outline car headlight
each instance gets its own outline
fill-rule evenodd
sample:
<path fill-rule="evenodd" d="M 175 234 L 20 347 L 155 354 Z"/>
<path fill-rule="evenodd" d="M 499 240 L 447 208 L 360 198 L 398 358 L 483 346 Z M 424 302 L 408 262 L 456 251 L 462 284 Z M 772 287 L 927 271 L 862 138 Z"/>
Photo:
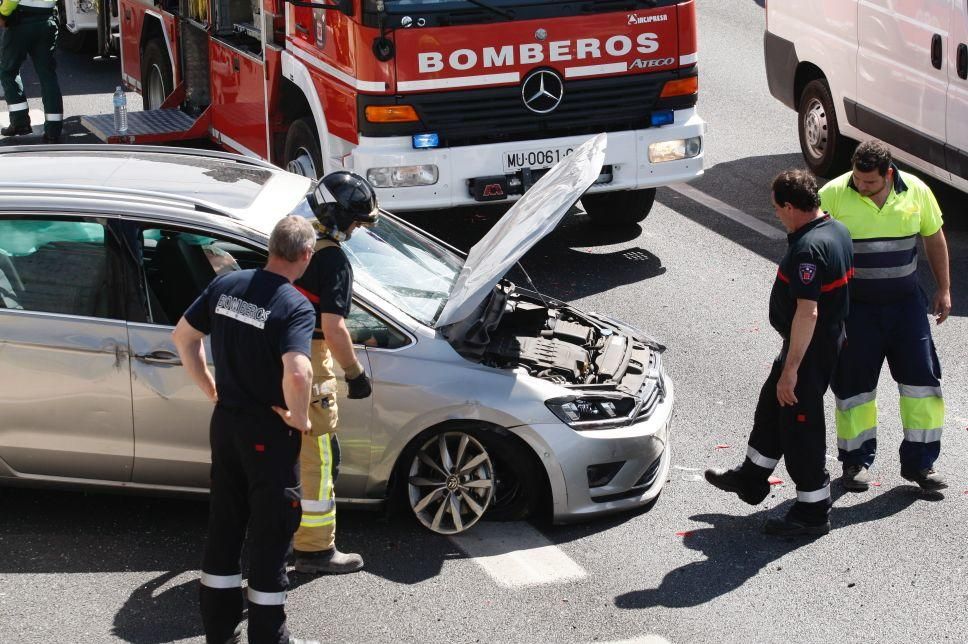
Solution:
<path fill-rule="evenodd" d="M 569 396 L 550 399 L 545 402 L 550 411 L 560 420 L 574 429 L 581 430 L 608 429 L 625 425 L 631 422 L 636 402 L 633 397 L 617 396 Z"/>
<path fill-rule="evenodd" d="M 700 152 L 702 148 L 702 141 L 701 137 L 693 137 L 686 139 L 681 139 L 652 143 L 648 146 L 648 155 L 650 163 L 659 163 L 696 157 Z"/>
<path fill-rule="evenodd" d="M 431 164 L 421 165 L 371 168 L 367 170 L 367 179 L 374 187 L 381 188 L 407 187 L 433 185 L 437 183 L 439 175 L 438 166 Z"/>

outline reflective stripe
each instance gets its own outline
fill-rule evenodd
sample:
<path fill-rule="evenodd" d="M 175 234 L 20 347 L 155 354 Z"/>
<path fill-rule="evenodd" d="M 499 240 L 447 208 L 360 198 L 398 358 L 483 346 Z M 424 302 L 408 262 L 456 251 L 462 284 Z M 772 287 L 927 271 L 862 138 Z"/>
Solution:
<path fill-rule="evenodd" d="M 877 433 L 877 427 L 873 427 L 862 432 L 856 436 L 848 439 L 842 438 L 838 438 L 838 448 L 847 452 L 851 452 L 860 449 L 865 442 L 869 440 L 876 439 Z"/>
<path fill-rule="evenodd" d="M 905 277 L 914 273 L 917 269 L 917 258 L 905 266 L 871 268 L 855 267 L 855 279 L 895 279 Z"/>
<path fill-rule="evenodd" d="M 56 0 L 19 0 L 19 6 L 38 8 L 53 9 L 56 4 Z"/>
<path fill-rule="evenodd" d="M 797 501 L 805 503 L 814 503 L 830 499 L 830 486 L 828 485 L 818 490 L 810 491 L 805 491 L 797 490 Z"/>
<path fill-rule="evenodd" d="M 872 401 L 876 400 L 876 391 L 871 391 L 869 392 L 861 393 L 846 399 L 835 398 L 837 410 L 846 411 L 853 408 Z"/>
<path fill-rule="evenodd" d="M 18 104 L 8 105 L 8 112 L 22 111 L 27 110 L 29 106 L 27 102 L 19 103 Z"/>
<path fill-rule="evenodd" d="M 925 398 L 932 397 L 943 398 L 941 386 L 918 386 L 899 384 L 898 386 L 900 395 L 912 398 Z"/>
<path fill-rule="evenodd" d="M 286 600 L 286 592 L 262 592 L 254 589 L 250 586 L 247 591 L 249 601 L 256 604 L 268 606 L 280 605 L 284 605 Z"/>
<path fill-rule="evenodd" d="M 319 516 L 310 516 L 304 515 L 300 522 L 300 527 L 311 528 L 321 527 L 331 525 L 335 523 L 335 513 L 328 513 L 330 514 Z"/>
<path fill-rule="evenodd" d="M 748 445 L 747 458 L 757 466 L 767 469 L 774 469 L 778 463 L 778 459 L 769 458 L 764 456 L 753 447 Z"/>
<path fill-rule="evenodd" d="M 941 440 L 942 432 L 942 428 L 937 428 L 933 429 L 904 429 L 904 440 L 909 442 L 920 443 L 936 442 Z"/>
<path fill-rule="evenodd" d="M 877 403 L 873 400 L 845 410 L 835 409 L 835 415 L 837 435 L 839 439 L 852 439 L 872 428 L 877 426 Z"/>
<path fill-rule="evenodd" d="M 322 513 L 329 512 L 334 506 L 334 500 L 332 499 L 317 500 L 307 499 L 303 499 L 301 502 L 301 506 L 304 512 Z"/>
<path fill-rule="evenodd" d="M 317 439 L 320 454 L 321 472 L 319 498 L 320 501 L 327 501 L 331 499 L 333 495 L 332 464 L 332 458 L 330 440 L 329 434 L 324 434 Z"/>
<path fill-rule="evenodd" d="M 892 240 L 868 241 L 853 241 L 854 254 L 874 253 L 903 251 L 912 249 L 916 247 L 917 241 L 914 235 L 909 237 Z"/>
<path fill-rule="evenodd" d="M 63 121 L 63 114 L 45 114 L 45 120 L 54 122 L 59 121 Z"/>
<path fill-rule="evenodd" d="M 242 584 L 242 574 L 226 575 L 214 575 L 203 571 L 201 574 L 201 584 L 209 588 L 218 589 L 223 589 L 240 588 Z"/>

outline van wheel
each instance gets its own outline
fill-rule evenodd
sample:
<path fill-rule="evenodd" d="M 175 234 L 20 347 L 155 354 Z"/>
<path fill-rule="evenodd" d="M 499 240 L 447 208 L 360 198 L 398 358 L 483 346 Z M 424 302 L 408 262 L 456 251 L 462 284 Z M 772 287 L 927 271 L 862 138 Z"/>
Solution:
<path fill-rule="evenodd" d="M 629 190 L 603 193 L 587 194 L 581 198 L 581 202 L 586 212 L 595 224 L 602 226 L 628 226 L 643 221 L 648 215 L 654 203 L 656 192 L 655 188 L 637 190 Z"/>
<path fill-rule="evenodd" d="M 160 39 L 153 39 L 146 44 L 142 55 L 142 68 L 141 73 L 143 109 L 148 110 L 159 109 L 166 99 L 174 90 L 172 69 L 166 46 Z"/>
<path fill-rule="evenodd" d="M 315 180 L 322 175 L 323 167 L 318 136 L 315 125 L 311 117 L 302 117 L 291 124 L 286 137 L 284 158 L 285 162 L 285 168 L 290 172 L 304 176 Z"/>
<path fill-rule="evenodd" d="M 850 168 L 850 158 L 856 143 L 840 134 L 836 113 L 828 84 L 824 79 L 817 79 L 807 84 L 800 98 L 798 114 L 798 126 L 800 143 L 803 156 L 809 168 L 818 176 L 829 178 L 842 174 Z"/>

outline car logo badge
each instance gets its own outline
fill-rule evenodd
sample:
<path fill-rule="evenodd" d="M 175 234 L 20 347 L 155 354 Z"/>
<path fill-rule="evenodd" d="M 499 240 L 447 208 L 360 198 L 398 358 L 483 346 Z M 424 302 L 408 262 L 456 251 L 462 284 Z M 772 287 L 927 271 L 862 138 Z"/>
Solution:
<path fill-rule="evenodd" d="M 540 41 L 544 41 L 548 35 L 546 30 L 540 27 L 535 33 L 535 38 Z"/>
<path fill-rule="evenodd" d="M 542 69 L 533 72 L 526 77 L 522 84 L 522 99 L 526 108 L 537 114 L 545 114 L 554 111 L 562 101 L 564 93 L 564 83 L 560 76 L 552 70 Z"/>

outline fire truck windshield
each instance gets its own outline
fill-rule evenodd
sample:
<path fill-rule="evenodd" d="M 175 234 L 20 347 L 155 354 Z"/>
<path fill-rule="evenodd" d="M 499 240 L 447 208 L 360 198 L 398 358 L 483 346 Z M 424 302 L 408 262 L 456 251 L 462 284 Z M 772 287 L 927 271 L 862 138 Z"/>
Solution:
<path fill-rule="evenodd" d="M 569 0 L 364 0 L 365 13 L 371 16 L 381 14 L 390 18 L 386 26 L 403 28 L 501 20 L 524 19 L 577 15 L 632 9 L 642 10 L 676 4 L 683 0 L 627 0 L 618 10 L 615 3 L 592 0 L 579 1 Z"/>

